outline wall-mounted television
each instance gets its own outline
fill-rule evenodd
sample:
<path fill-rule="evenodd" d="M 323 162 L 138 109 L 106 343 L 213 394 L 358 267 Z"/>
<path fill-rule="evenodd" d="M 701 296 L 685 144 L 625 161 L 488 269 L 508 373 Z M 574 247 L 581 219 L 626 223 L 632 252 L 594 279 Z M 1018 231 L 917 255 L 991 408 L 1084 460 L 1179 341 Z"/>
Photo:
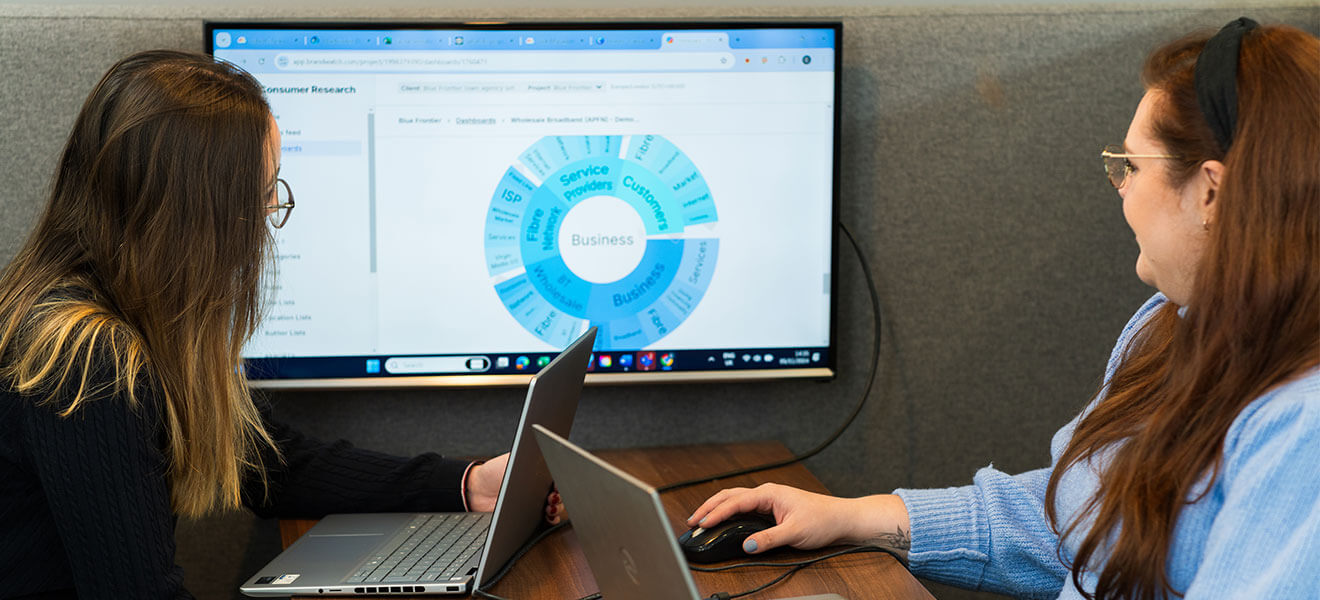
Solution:
<path fill-rule="evenodd" d="M 590 325 L 600 328 L 587 382 L 672 381 L 828 377 L 835 375 L 841 24 L 808 22 L 711 22 L 553 23 L 207 22 L 207 51 L 252 73 L 262 83 L 282 134 L 281 177 L 289 183 L 297 204 L 286 227 L 277 230 L 267 315 L 244 351 L 246 374 L 254 387 L 298 388 L 521 384 Z"/>

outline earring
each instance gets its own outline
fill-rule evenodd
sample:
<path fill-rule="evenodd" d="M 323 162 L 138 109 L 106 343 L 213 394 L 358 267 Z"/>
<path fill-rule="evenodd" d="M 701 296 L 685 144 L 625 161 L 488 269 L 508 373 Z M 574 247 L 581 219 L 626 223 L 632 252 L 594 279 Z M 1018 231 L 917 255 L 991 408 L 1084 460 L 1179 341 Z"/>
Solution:
<path fill-rule="evenodd" d="M 1203 224 L 1202 222 L 1203 230 L 1205 231 L 1209 231 L 1210 229 L 1208 222 L 1208 219 L 1203 219 Z"/>

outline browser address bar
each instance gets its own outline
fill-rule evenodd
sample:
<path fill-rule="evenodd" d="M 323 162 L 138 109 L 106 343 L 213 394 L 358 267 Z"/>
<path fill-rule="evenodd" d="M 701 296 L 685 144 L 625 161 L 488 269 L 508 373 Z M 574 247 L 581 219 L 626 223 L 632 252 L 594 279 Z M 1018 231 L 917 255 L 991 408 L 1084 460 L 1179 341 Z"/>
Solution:
<path fill-rule="evenodd" d="M 289 72 L 363 72 L 386 71 L 425 72 L 445 71 L 468 72 L 516 71 L 622 71 L 675 70 L 718 70 L 731 69 L 735 62 L 733 55 L 727 52 L 536 51 L 447 52 L 344 52 L 291 52 L 278 54 L 274 62 L 278 70 Z"/>

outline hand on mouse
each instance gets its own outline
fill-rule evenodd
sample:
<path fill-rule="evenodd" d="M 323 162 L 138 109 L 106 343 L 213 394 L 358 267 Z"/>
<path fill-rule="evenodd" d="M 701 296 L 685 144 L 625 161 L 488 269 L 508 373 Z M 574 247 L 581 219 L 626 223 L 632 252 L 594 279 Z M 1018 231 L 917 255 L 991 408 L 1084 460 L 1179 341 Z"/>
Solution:
<path fill-rule="evenodd" d="M 708 499 L 687 521 L 689 527 L 714 525 L 737 513 L 754 512 L 773 515 L 777 525 L 748 537 L 743 549 L 750 554 L 757 554 L 784 545 L 805 549 L 812 549 L 841 543 L 884 546 L 905 557 L 910 544 L 910 532 L 907 511 L 901 499 L 892 495 L 880 495 L 848 499 L 817 494 L 778 484 L 764 484 L 754 489 L 736 488 L 723 490 Z"/>

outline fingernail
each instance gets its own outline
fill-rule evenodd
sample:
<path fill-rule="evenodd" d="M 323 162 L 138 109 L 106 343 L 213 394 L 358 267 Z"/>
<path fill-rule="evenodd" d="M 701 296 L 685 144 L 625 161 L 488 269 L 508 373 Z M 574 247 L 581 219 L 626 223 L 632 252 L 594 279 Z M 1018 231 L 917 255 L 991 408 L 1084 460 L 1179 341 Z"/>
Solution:
<path fill-rule="evenodd" d="M 694 512 L 693 514 L 689 516 L 686 520 L 686 522 L 691 522 L 695 517 L 696 516 Z"/>
<path fill-rule="evenodd" d="M 757 551 L 758 545 L 756 541 L 751 538 L 747 538 L 743 544 L 743 548 L 745 552 L 749 553 L 753 553 Z"/>
<path fill-rule="evenodd" d="M 708 516 L 707 517 L 703 517 L 702 519 L 698 521 L 698 524 L 701 525 L 707 520 Z"/>

